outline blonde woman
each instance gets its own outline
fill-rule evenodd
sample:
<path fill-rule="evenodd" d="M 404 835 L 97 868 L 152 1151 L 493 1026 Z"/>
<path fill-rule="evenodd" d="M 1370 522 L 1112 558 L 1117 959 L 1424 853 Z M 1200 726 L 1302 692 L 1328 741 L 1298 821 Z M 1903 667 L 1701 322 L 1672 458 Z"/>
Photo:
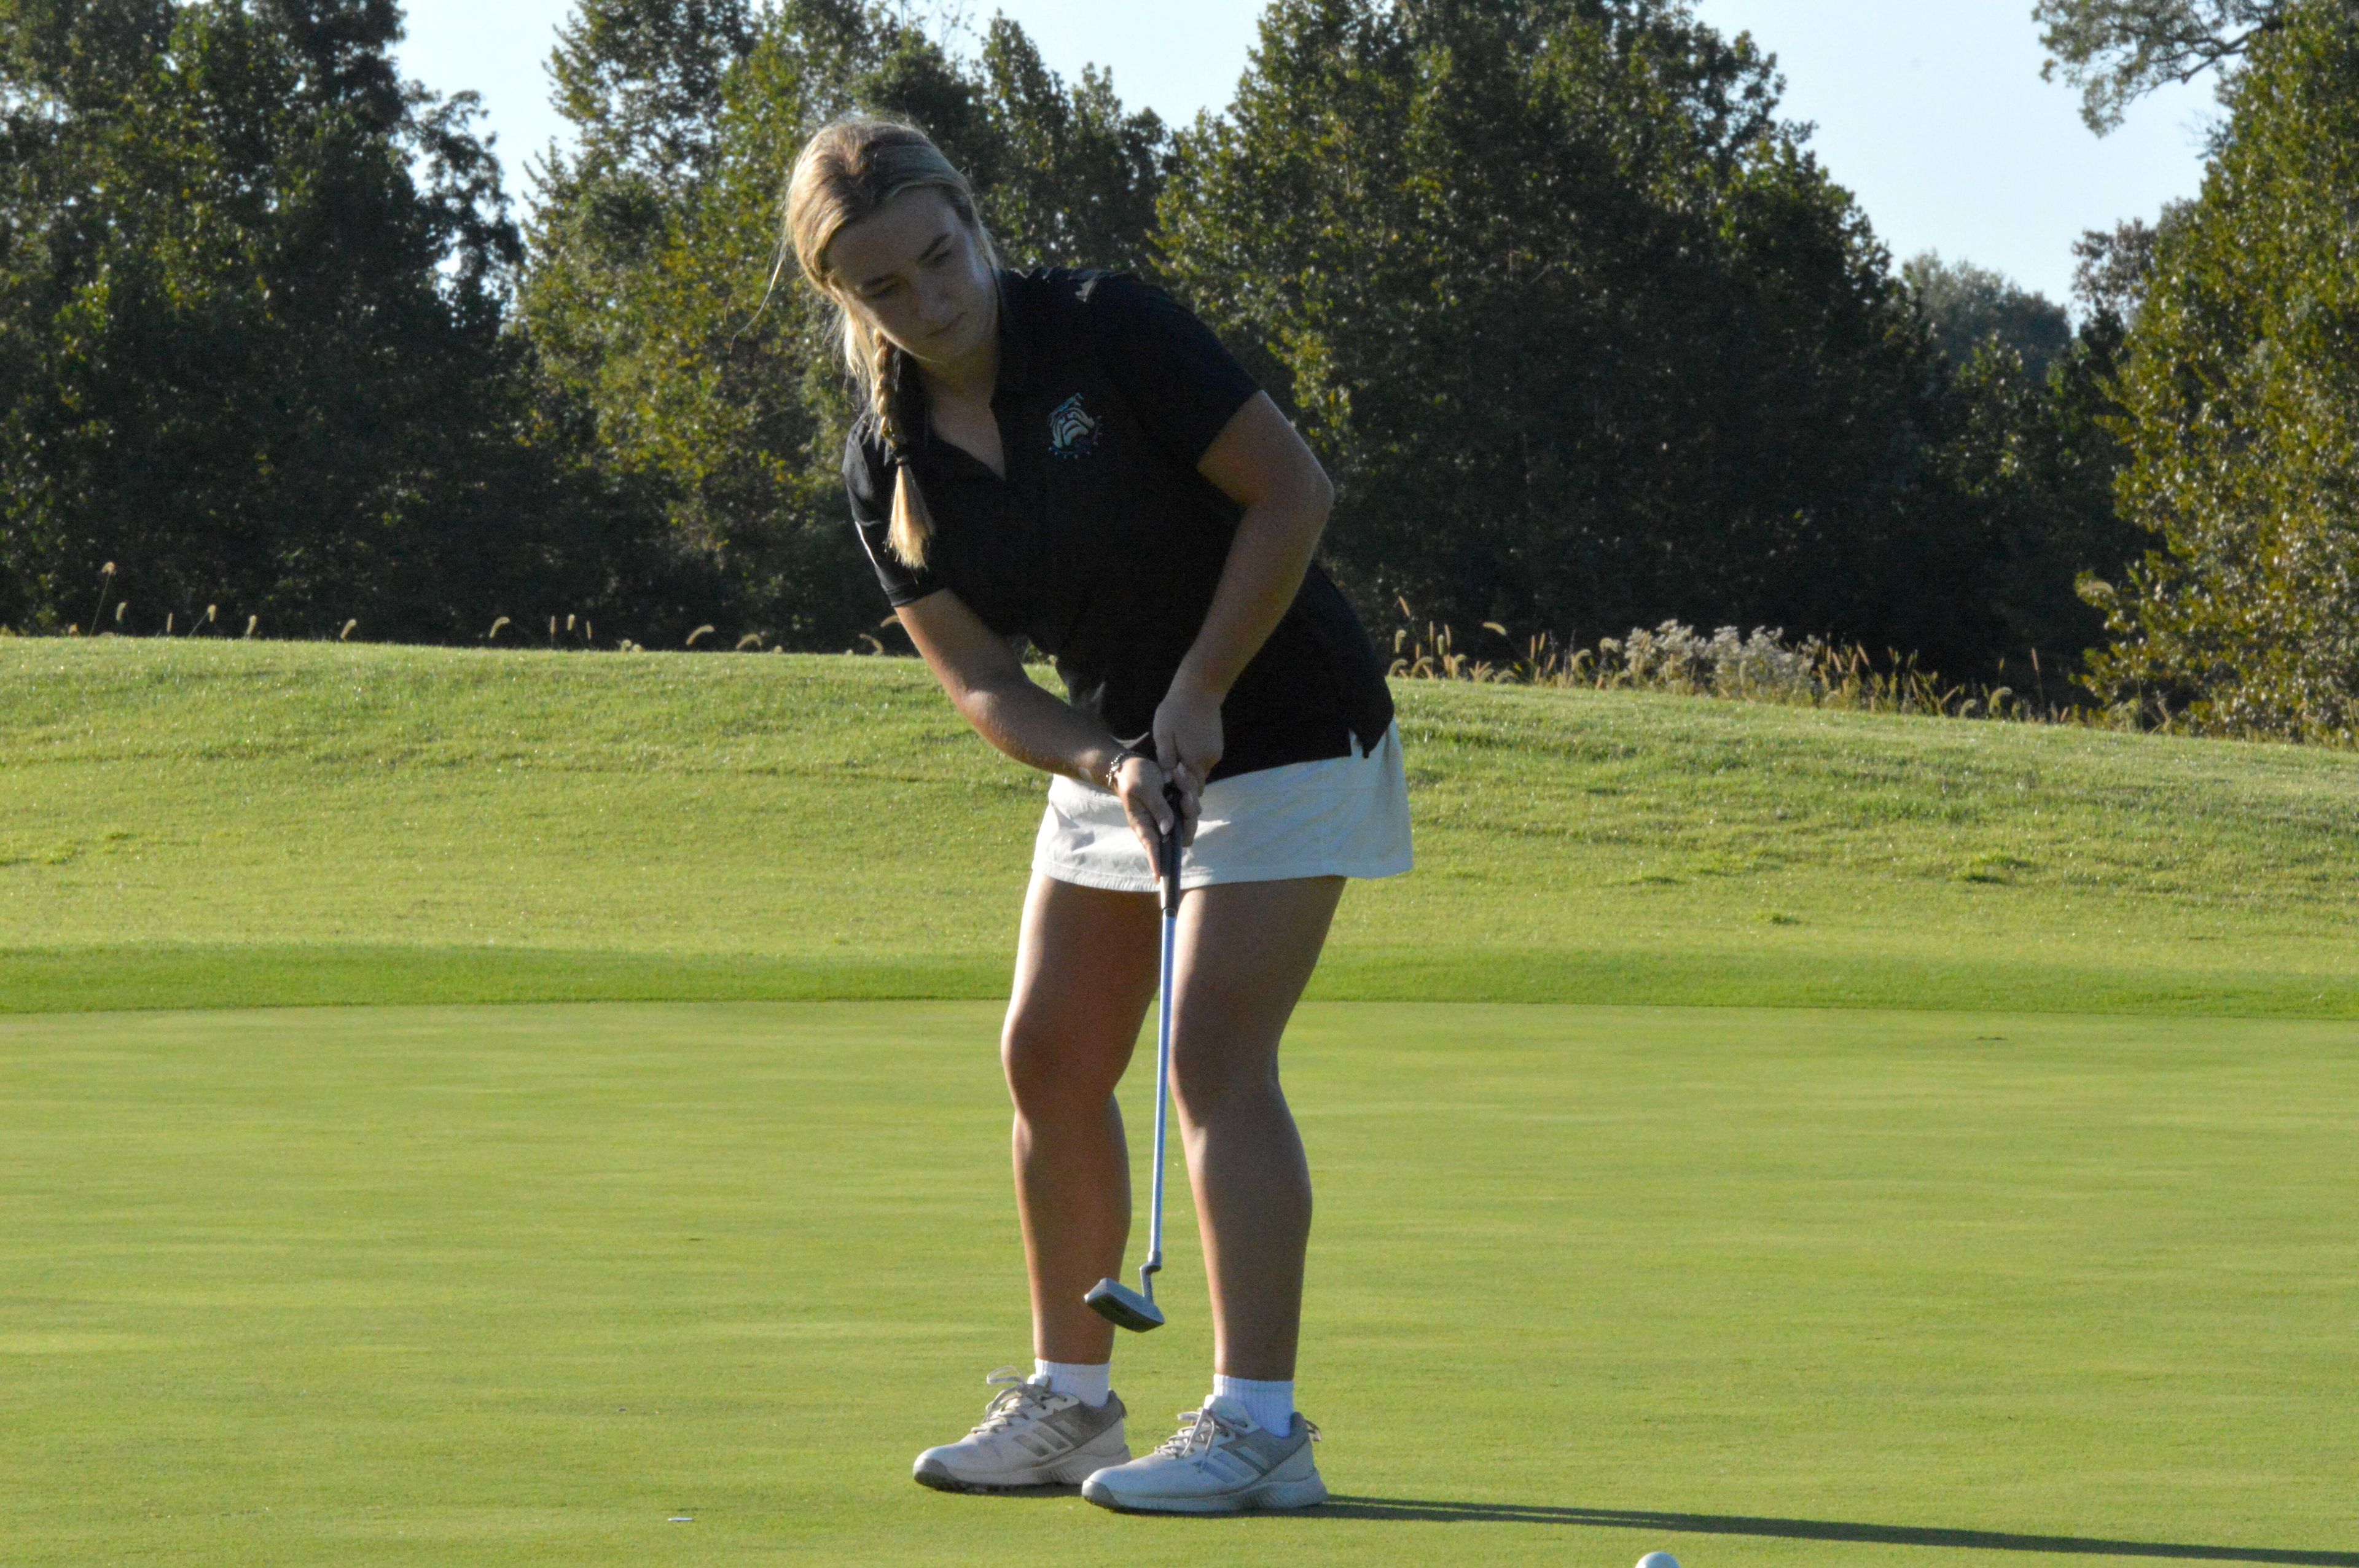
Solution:
<path fill-rule="evenodd" d="M 788 195 L 787 238 L 808 280 L 841 308 L 847 361 L 869 400 L 847 443 L 844 473 L 858 533 L 900 622 L 958 709 L 985 740 L 1052 777 L 1024 910 L 1002 1058 L 1015 1106 L 1014 1173 L 1030 1285 L 1036 1371 L 994 1379 L 1002 1388 L 968 1436 L 918 1456 L 919 1483 L 963 1492 L 1080 1481 L 1091 1501 L 1126 1510 L 1197 1512 L 1310 1506 L 1326 1497 L 1293 1396 L 1310 1196 L 1310 1171 L 1277 1071 L 1281 1033 L 1315 966 L 1346 878 L 1398 875 L 1411 864 L 1405 783 L 1389 695 L 1364 631 L 1312 557 L 1332 501 L 1328 479 L 1286 419 L 1203 326 L 1163 294 L 1122 275 L 999 269 L 967 182 L 919 131 L 892 122 L 852 118 L 823 128 L 800 153 Z M 1174 1000 L 1173 1096 L 1201 1233 L 1216 1346 L 1212 1390 L 1171 1440 L 1134 1461 L 1110 1379 L 1113 1330 L 1082 1299 L 1099 1279 L 1120 1275 L 1131 1214 L 1126 1151 L 1114 1094 L 1158 983 L 1159 920 L 1150 847 L 1176 811 L 1187 844 Z M 1056 661 L 1064 699 L 1028 679 L 1017 651 L 1027 640 Z"/>

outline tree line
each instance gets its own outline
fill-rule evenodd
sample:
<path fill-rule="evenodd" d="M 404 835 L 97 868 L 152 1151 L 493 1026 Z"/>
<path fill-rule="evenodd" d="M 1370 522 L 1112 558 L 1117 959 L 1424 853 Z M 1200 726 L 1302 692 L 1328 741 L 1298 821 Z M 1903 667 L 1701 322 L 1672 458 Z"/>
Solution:
<path fill-rule="evenodd" d="M 851 404 L 817 307 L 778 262 L 779 189 L 807 130 L 854 107 L 918 122 L 972 175 L 1008 264 L 1118 266 L 1166 285 L 1211 320 L 1305 432 L 1338 481 L 1330 565 L 1366 613 L 1572 640 L 1660 621 L 1770 626 L 1908 654 L 1961 680 L 2082 676 L 2092 701 L 2223 730 L 2349 738 L 2359 706 L 2359 593 L 2350 570 L 2359 394 L 2348 242 L 2359 141 L 2359 22 L 2339 0 L 2045 0 L 2048 47 L 2100 131 L 2156 81 L 2217 70 L 2224 110 L 2201 197 L 2082 243 L 2077 315 L 1967 264 L 1894 259 L 1780 107 L 1774 59 L 1669 0 L 1274 0 L 1232 104 L 1180 128 L 1125 105 L 1103 72 L 1062 79 L 1011 20 L 955 39 L 867 0 L 579 0 L 549 63 L 571 144 L 541 155 L 521 222 L 465 93 L 444 99 L 397 76 L 395 0 L 0 0 L 0 623 L 46 631 L 259 623 L 268 634 L 476 640 L 495 622 L 676 646 L 700 625 L 782 646 L 838 649 L 892 637 L 849 526 L 837 471 Z"/>

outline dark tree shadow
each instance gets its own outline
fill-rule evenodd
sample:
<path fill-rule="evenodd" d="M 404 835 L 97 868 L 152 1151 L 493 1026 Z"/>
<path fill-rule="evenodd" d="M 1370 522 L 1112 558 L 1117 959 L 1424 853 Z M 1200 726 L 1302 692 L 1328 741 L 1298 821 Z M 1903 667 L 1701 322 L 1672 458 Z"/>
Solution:
<path fill-rule="evenodd" d="M 1295 1517 L 1441 1522 L 1501 1522 L 2016 1552 L 2304 1565 L 2313 1568 L 2359 1568 L 2359 1552 L 2215 1546 L 1799 1519 L 1501 1503 L 1456 1502 L 1336 1494 L 1325 1505 Z"/>

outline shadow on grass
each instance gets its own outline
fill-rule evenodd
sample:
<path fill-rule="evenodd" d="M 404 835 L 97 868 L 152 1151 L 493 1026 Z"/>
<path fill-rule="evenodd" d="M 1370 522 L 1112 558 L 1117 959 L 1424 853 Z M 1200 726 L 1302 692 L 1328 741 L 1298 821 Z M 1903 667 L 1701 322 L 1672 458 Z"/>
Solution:
<path fill-rule="evenodd" d="M 1297 1517 L 1440 1522 L 1497 1522 L 1635 1530 L 1996 1551 L 2359 1568 L 2359 1552 L 2213 1546 L 1799 1519 L 1500 1503 L 1455 1502 L 1335 1494 L 1323 1506 Z"/>

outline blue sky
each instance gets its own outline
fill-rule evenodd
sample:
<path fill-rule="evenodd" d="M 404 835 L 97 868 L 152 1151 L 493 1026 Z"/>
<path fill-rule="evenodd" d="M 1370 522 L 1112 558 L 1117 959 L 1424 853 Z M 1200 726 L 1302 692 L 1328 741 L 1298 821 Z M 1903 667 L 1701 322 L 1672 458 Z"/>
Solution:
<path fill-rule="evenodd" d="M 2071 91 L 2039 80 L 2041 52 L 2025 0 L 1696 0 L 1701 16 L 1726 32 L 1748 31 L 1777 59 L 1789 84 L 1785 112 L 1818 126 L 1811 144 L 1832 176 L 1855 193 L 1897 259 L 1929 249 L 1996 268 L 2061 301 L 2070 290 L 2071 242 L 2082 231 L 2154 212 L 2200 184 L 2201 132 L 2214 113 L 2208 81 L 2139 103 L 2122 129 L 2101 140 L 2082 126 Z M 1110 66 L 1119 95 L 1178 121 L 1224 105 L 1255 40 L 1259 0 L 1002 0 L 972 15 L 1004 10 L 1030 32 L 1051 67 L 1071 76 L 1091 62 Z M 483 94 L 516 193 L 526 192 L 522 161 L 565 128 L 549 106 L 543 62 L 570 0 L 410 0 L 405 70 L 445 92 L 472 89 Z"/>

